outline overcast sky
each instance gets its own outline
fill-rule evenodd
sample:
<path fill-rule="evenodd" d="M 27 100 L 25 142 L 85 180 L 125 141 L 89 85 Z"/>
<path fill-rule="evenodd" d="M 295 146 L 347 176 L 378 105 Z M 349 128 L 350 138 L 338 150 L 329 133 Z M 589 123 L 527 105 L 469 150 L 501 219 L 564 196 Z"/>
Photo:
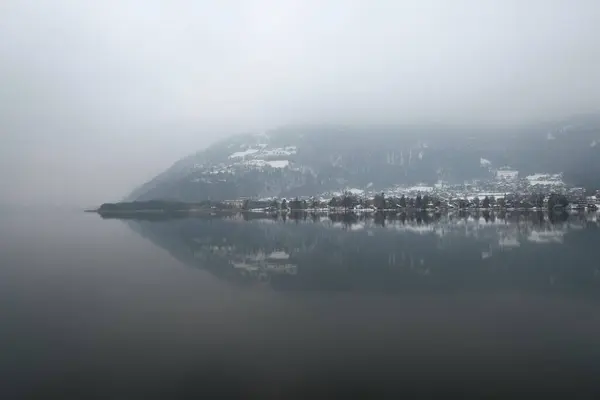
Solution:
<path fill-rule="evenodd" d="M 182 157 L 228 134 L 268 129 L 283 124 L 299 122 L 370 122 L 463 121 L 516 122 L 560 117 L 577 112 L 597 111 L 600 104 L 600 2 L 596 0 L 364 0 L 243 0 L 237 1 L 155 0 L 0 0 L 0 203 L 37 203 L 89 205 L 117 199 Z"/>

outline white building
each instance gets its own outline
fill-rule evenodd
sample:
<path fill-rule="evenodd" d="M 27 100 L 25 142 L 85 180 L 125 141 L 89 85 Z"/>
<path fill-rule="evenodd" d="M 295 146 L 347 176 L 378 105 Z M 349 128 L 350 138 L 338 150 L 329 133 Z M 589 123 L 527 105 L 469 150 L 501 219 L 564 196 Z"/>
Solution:
<path fill-rule="evenodd" d="M 519 172 L 516 170 L 514 170 L 509 167 L 505 167 L 498 169 L 496 172 L 496 179 L 502 181 L 513 181 L 518 179 Z"/>
<path fill-rule="evenodd" d="M 530 175 L 526 177 L 527 180 L 530 186 L 559 186 L 564 184 L 562 173 L 560 174 L 536 173 L 537 174 Z"/>

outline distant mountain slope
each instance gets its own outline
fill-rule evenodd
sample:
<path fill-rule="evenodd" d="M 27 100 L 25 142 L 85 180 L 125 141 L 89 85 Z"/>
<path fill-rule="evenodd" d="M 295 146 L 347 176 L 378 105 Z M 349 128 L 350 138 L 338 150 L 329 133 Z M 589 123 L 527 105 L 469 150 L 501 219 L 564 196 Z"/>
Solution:
<path fill-rule="evenodd" d="M 600 115 L 583 115 L 573 117 L 565 121 L 529 126 L 373 126 L 351 127 L 324 125 L 288 126 L 263 134 L 235 136 L 221 141 L 202 151 L 178 161 L 170 168 L 134 191 L 127 200 L 168 199 L 186 201 L 234 199 L 245 196 L 257 197 L 311 195 L 342 189 L 347 187 L 381 189 L 398 184 L 433 183 L 439 180 L 453 182 L 490 177 L 494 169 L 508 165 L 524 174 L 540 172 L 562 173 L 569 184 L 585 186 L 591 188 L 600 186 Z"/>

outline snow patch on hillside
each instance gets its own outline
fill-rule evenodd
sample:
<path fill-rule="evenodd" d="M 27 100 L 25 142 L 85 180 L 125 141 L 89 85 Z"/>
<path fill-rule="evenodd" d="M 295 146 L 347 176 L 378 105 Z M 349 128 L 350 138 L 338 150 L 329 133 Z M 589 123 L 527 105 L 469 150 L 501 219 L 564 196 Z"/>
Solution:
<path fill-rule="evenodd" d="M 252 149 L 252 148 L 244 151 L 236 152 L 230 155 L 229 157 L 230 159 L 237 158 L 243 158 L 249 155 L 251 155 L 258 152 L 260 150 L 258 149 Z"/>
<path fill-rule="evenodd" d="M 430 186 L 428 186 L 421 184 L 419 185 L 413 186 L 407 189 L 407 191 L 412 192 L 432 192 L 434 189 L 434 187 Z"/>
<path fill-rule="evenodd" d="M 359 189 L 355 188 L 353 188 L 345 190 L 351 194 L 356 195 L 360 195 L 364 194 L 364 190 Z"/>
<path fill-rule="evenodd" d="M 287 156 L 296 154 L 297 150 L 296 146 L 287 146 L 283 148 L 277 148 L 269 150 L 266 150 L 261 153 L 261 156 Z"/>
<path fill-rule="evenodd" d="M 259 167 L 263 167 L 268 166 L 272 168 L 279 168 L 277 169 L 288 167 L 289 165 L 289 161 L 287 160 L 275 160 L 271 161 L 261 160 L 250 160 L 246 162 L 246 165 L 250 166 Z"/>
<path fill-rule="evenodd" d="M 290 255 L 284 251 L 275 251 L 271 253 L 270 253 L 267 258 L 272 259 L 281 259 L 279 260 L 285 259 L 289 259 L 290 257 Z"/>
<path fill-rule="evenodd" d="M 489 166 L 491 165 L 491 161 L 488 160 L 484 158 L 480 158 L 480 164 L 482 167 Z"/>
<path fill-rule="evenodd" d="M 551 174 L 538 173 L 531 175 L 527 176 L 526 178 L 530 185 L 552 185 L 563 184 L 562 174 Z"/>
<path fill-rule="evenodd" d="M 290 165 L 288 160 L 277 160 L 275 161 L 267 161 L 266 164 L 273 168 L 284 168 Z"/>

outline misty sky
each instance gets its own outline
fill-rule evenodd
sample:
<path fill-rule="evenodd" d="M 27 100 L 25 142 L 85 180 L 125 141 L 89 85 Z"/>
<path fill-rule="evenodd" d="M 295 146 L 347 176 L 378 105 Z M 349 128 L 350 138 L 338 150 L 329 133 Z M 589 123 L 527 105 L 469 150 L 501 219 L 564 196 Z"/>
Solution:
<path fill-rule="evenodd" d="M 178 159 L 228 134 L 268 129 L 282 124 L 300 122 L 365 122 L 466 121 L 513 122 L 558 118 L 577 112 L 597 111 L 600 106 L 600 3 L 596 0 L 417 0 L 411 1 L 293 0 L 194 1 L 108 0 L 95 2 L 76 0 L 1 0 L 0 11 L 0 203 L 93 205 L 118 199 Z"/>

